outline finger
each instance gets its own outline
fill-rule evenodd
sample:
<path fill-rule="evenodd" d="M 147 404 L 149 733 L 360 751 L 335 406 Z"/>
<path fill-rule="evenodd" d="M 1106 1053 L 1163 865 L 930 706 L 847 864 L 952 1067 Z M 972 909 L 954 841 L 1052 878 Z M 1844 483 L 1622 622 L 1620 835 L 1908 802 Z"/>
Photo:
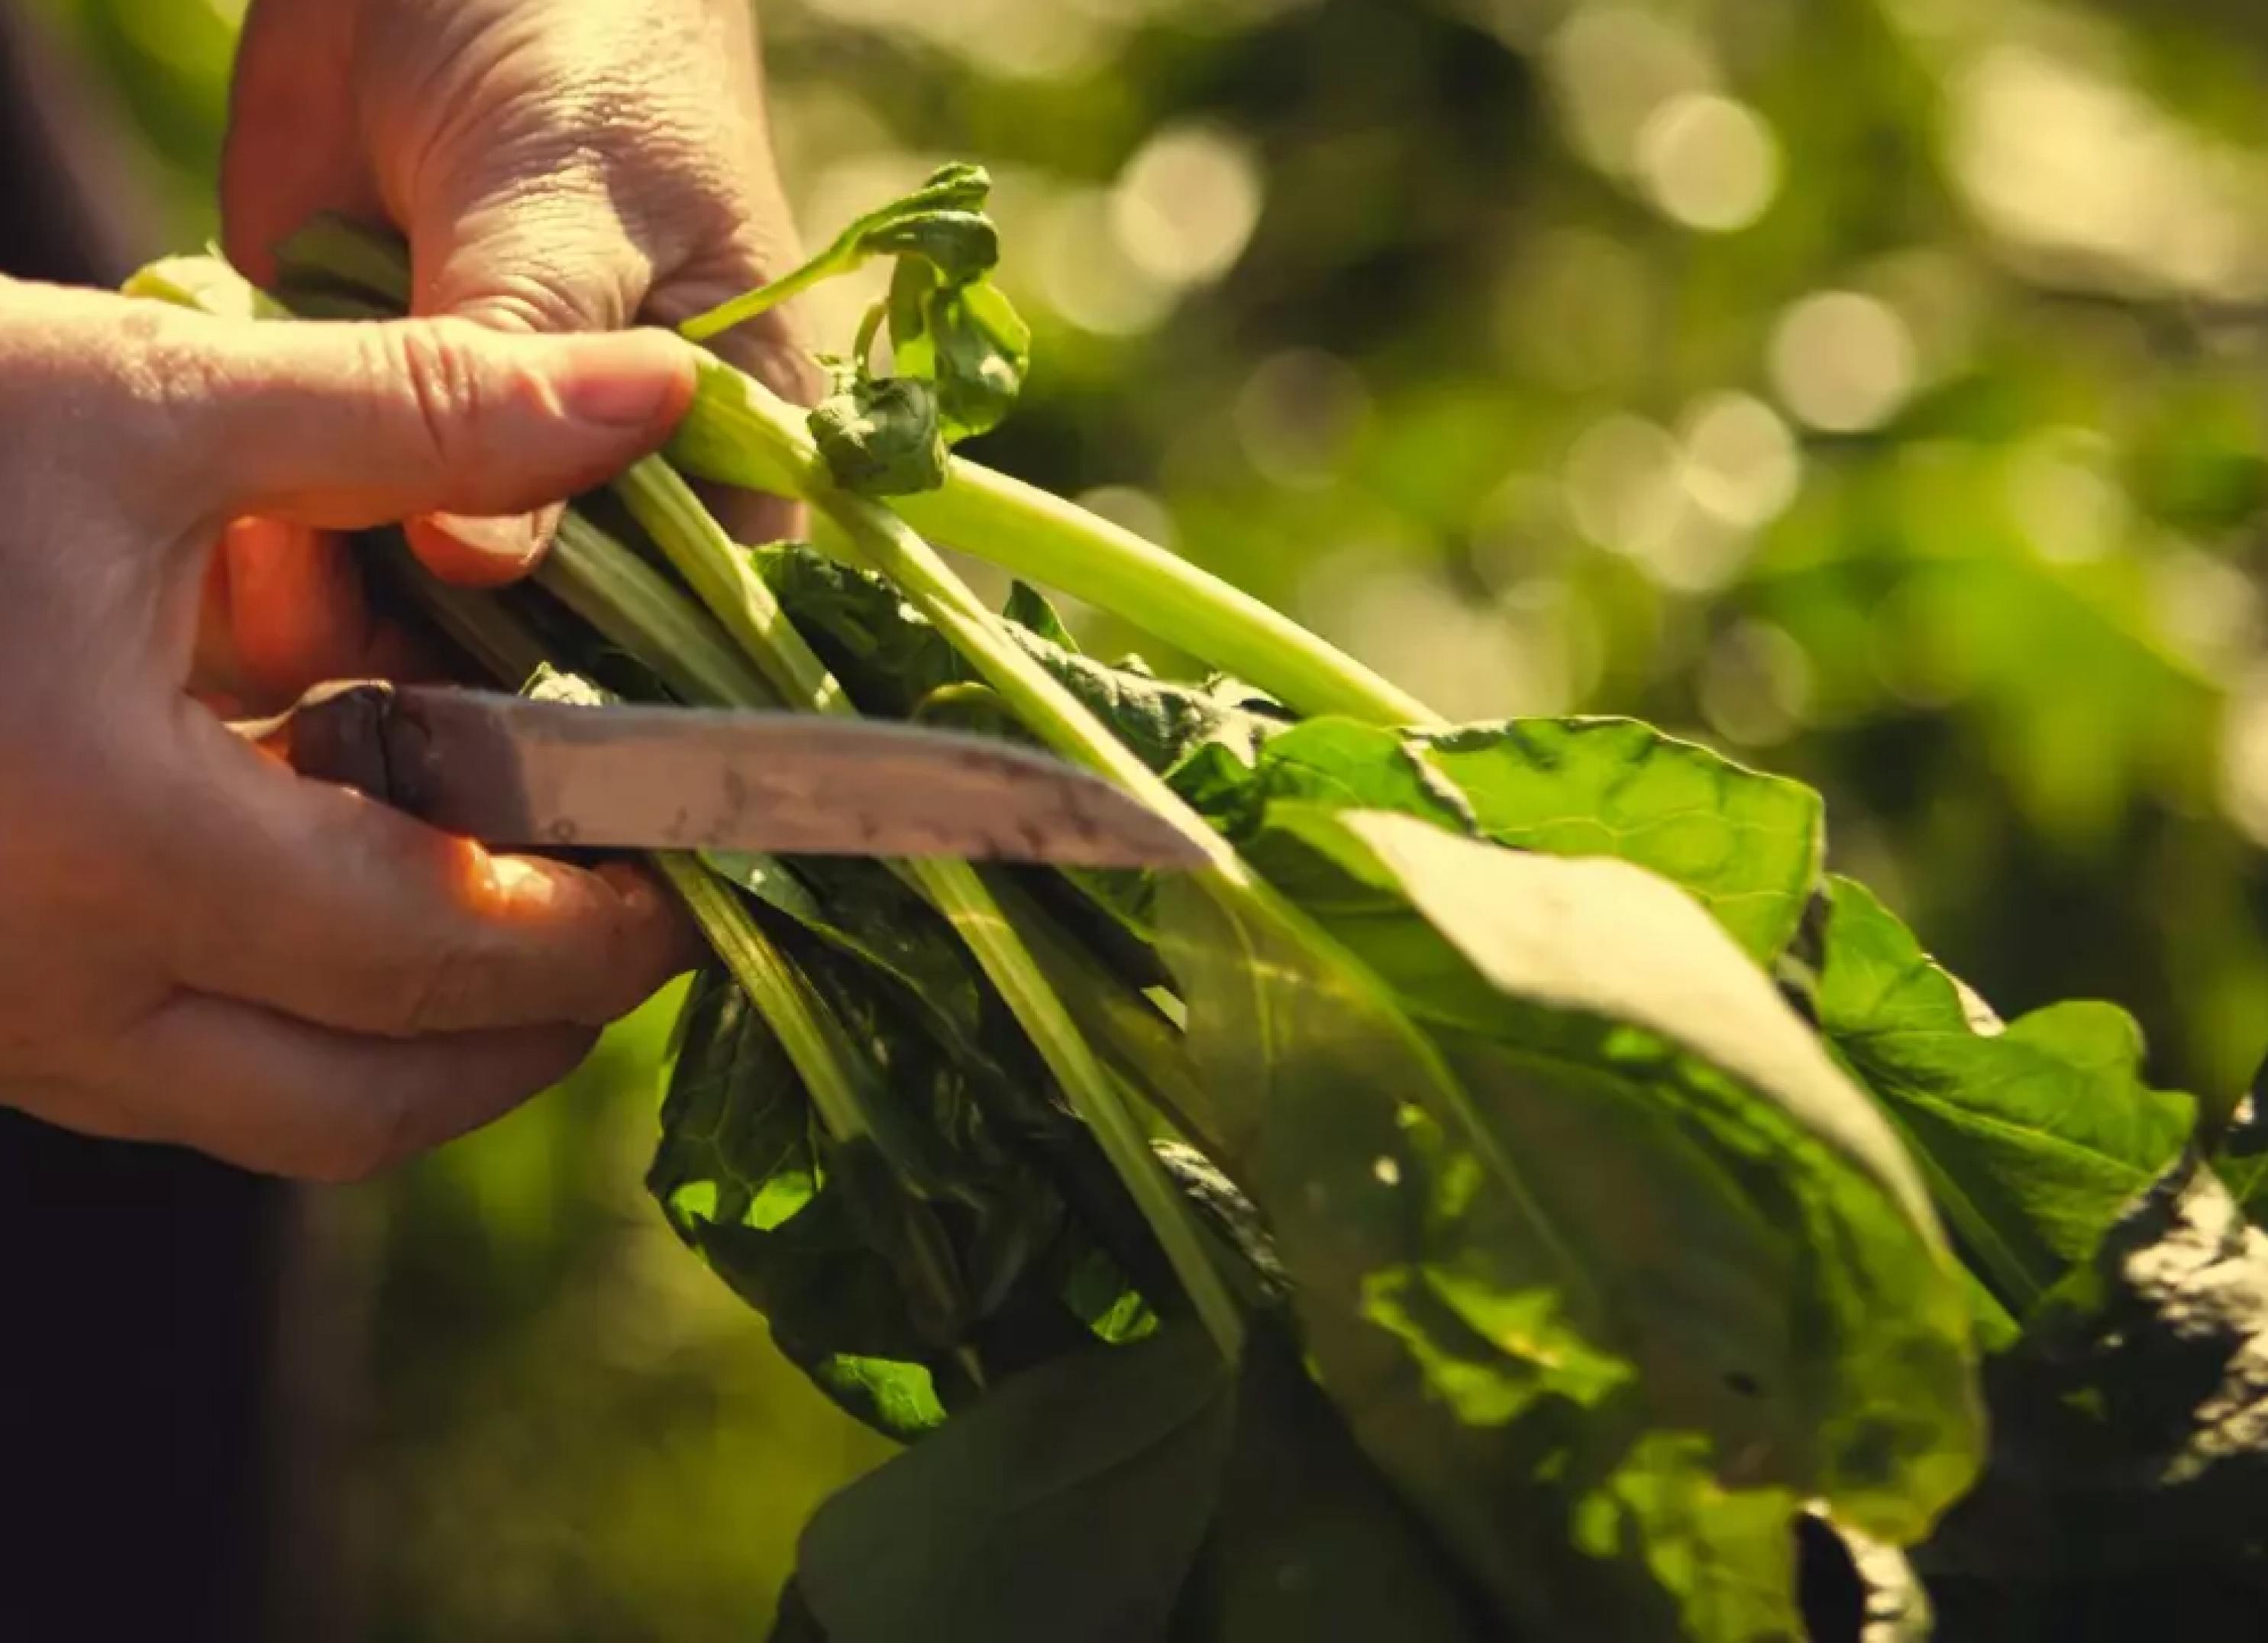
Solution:
<path fill-rule="evenodd" d="M 529 513 L 485 519 L 442 512 L 409 521 L 404 530 L 409 547 L 424 566 L 444 580 L 463 586 L 484 589 L 505 585 L 529 572 L 548 549 L 563 509 L 555 505 Z"/>
<path fill-rule="evenodd" d="M 155 417 L 139 425 L 144 453 L 168 483 L 151 492 L 194 497 L 209 515 L 260 514 L 333 529 L 362 528 L 438 509 L 488 516 L 529 511 L 591 487 L 660 446 L 691 402 L 696 357 L 688 346 L 659 330 L 557 338 L 503 335 L 457 320 L 286 326 L 227 322 L 180 313 L 150 319 L 139 367 L 165 383 Z"/>
<path fill-rule="evenodd" d="M 648 256 L 622 232 L 615 203 L 601 188 L 571 178 L 546 180 L 541 186 L 508 176 L 490 185 L 488 192 L 432 197 L 413 225 L 413 311 L 421 316 L 463 319 L 499 332 L 522 334 L 571 334 L 621 330 L 634 321 L 652 275 Z M 530 570 L 548 549 L 559 520 L 558 509 L 502 518 L 483 518 L 444 512 L 412 522 L 407 533 L 412 550 L 434 574 L 464 586 L 490 586 Z"/>
<path fill-rule="evenodd" d="M 276 519 L 245 519 L 230 525 L 218 557 L 227 567 L 230 622 L 239 666 L 248 685 L 261 697 L 291 699 L 313 684 L 329 678 L 375 676 L 376 630 L 360 577 L 342 542 L 312 528 Z"/>
<path fill-rule="evenodd" d="M 316 1181 L 363 1180 L 495 1120 L 571 1072 L 597 1037 L 593 1029 L 571 1027 L 431 1035 L 405 1042 L 337 1032 L 241 1003 L 182 991 L 135 1027 L 114 1049 L 106 1072 L 120 1087 L 136 1092 L 131 1124 L 138 1138 L 182 1145 L 254 1171 Z"/>
<path fill-rule="evenodd" d="M 239 41 L 231 91 L 229 126 L 221 164 L 222 240 L 228 260 L 256 284 L 268 287 L 276 276 L 275 247 L 318 211 L 333 210 L 376 223 L 386 220 L 380 194 L 356 128 L 355 101 L 341 89 L 352 84 L 355 7 L 342 4 L 258 4 L 249 9 Z"/>
<path fill-rule="evenodd" d="M 352 543 L 342 536 L 276 520 L 248 519 L 232 523 L 214 559 L 226 598 L 220 616 L 234 685 L 234 705 L 222 708 L 210 690 L 193 690 L 223 718 L 243 718 L 280 711 L 315 684 L 339 679 L 384 679 L 400 682 L 439 681 L 450 677 L 415 633 L 379 615 Z"/>
<path fill-rule="evenodd" d="M 184 704 L 174 743 L 136 783 L 143 807 L 131 858 L 149 876 L 145 907 L 159 928 L 170 973 L 185 985 L 345 1030 L 408 1038 L 432 1032 L 562 1023 L 600 1025 L 631 1010 L 689 961 L 679 914 L 649 882 L 538 858 L 501 855 L 431 829 L 357 793 L 301 778 Z"/>

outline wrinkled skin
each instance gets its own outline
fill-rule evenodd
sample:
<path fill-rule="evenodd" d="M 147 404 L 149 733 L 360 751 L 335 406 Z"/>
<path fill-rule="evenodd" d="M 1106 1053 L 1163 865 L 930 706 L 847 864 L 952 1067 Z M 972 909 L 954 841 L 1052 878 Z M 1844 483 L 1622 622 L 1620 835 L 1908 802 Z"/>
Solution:
<path fill-rule="evenodd" d="M 764 140 L 754 45 L 740 0 L 256 0 L 247 18 L 224 188 L 229 250 L 256 279 L 271 271 L 268 247 L 319 208 L 394 224 L 412 241 L 418 319 L 388 325 L 285 327 L 217 321 L 122 298 L 0 282 L 0 1101 L 92 1134 L 180 1143 L 254 1168 L 321 1180 L 362 1176 L 491 1119 L 573 1066 L 596 1032 L 691 959 L 684 923 L 637 873 L 490 855 L 341 791 L 302 781 L 230 735 L 208 705 L 270 706 L 319 678 L 405 670 L 415 659 L 372 621 L 339 531 L 403 520 L 427 565 L 451 581 L 495 586 L 532 568 L 559 502 L 659 446 L 690 399 L 693 355 L 666 335 L 559 336 L 696 313 L 784 267 L 794 254 Z M 788 391 L 805 391 L 783 319 L 727 338 L 725 349 Z"/>
<path fill-rule="evenodd" d="M 414 312 L 464 317 L 494 328 L 556 332 L 616 328 L 642 319 L 667 324 L 701 312 L 792 267 L 799 256 L 771 158 L 747 0 L 254 0 L 245 26 L 222 181 L 225 250 L 257 282 L 272 274 L 274 247 L 316 211 L 335 211 L 406 234 L 414 262 Z M 247 701 L 291 697 L 371 637 L 350 561 L 311 534 L 261 521 L 232 534 L 214 593 L 233 645 L 208 647 L 206 684 Z M 444 518 L 413 522 L 410 542 L 431 570 L 461 585 L 492 586 L 526 573 L 546 546 L 556 509 L 503 519 Z M 792 397 L 810 399 L 818 385 L 783 312 L 718 339 L 716 348 Z M 747 541 L 789 534 L 794 519 L 783 505 L 734 497 L 726 521 Z"/>
<path fill-rule="evenodd" d="M 438 507 L 504 512 L 575 491 L 659 444 L 690 402 L 693 354 L 663 332 L 556 339 L 503 336 L 463 320 L 316 327 L 222 321 L 107 295 L 0 283 L 0 1095 L 37 1115 L 91 1133 L 180 1142 L 254 1168 L 324 1178 L 364 1175 L 493 1116 L 575 1065 L 600 1024 L 631 1006 L 687 960 L 677 921 L 642 879 L 492 856 L 343 791 L 300 779 L 234 736 L 188 694 L 204 565 L 228 519 L 247 512 L 337 531 Z"/>

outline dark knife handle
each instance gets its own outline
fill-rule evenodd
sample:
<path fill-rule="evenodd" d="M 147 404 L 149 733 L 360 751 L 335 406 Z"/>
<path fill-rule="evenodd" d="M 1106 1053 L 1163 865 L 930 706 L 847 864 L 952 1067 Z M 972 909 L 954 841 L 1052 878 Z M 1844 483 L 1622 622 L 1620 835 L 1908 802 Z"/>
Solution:
<path fill-rule="evenodd" d="M 240 734 L 282 756 L 304 777 L 353 788 L 394 808 L 422 817 L 430 800 L 431 784 L 423 779 L 429 741 L 409 696 L 390 682 L 364 681 L 329 682 L 314 687 L 288 711 L 272 719 L 231 726 Z"/>

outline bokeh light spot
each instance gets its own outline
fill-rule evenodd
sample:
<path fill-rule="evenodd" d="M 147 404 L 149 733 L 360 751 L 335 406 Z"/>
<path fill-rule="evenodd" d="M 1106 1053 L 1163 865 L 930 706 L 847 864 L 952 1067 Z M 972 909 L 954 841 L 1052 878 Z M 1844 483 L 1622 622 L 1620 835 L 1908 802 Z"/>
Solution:
<path fill-rule="evenodd" d="M 1263 195 L 1261 167 L 1249 144 L 1231 130 L 1210 123 L 1167 129 L 1149 141 L 1129 162 L 1111 198 L 1111 220 L 1122 251 L 1130 262 L 1161 284 L 1185 287 L 1215 280 L 1226 274 L 1242 254 L 1259 220 Z"/>
<path fill-rule="evenodd" d="M 1685 483 L 1696 504 L 1728 525 L 1757 529 L 1780 516 L 1794 500 L 1801 483 L 1801 460 L 1794 438 L 1783 419 L 1767 405 L 1749 394 L 1727 393 L 1704 399 L 1690 409 L 1684 421 Z"/>
<path fill-rule="evenodd" d="M 2092 430 L 2055 429 L 2026 441 L 2009 459 L 2005 493 L 2011 516 L 2034 551 L 2051 563 L 2078 564 L 2102 559 L 2119 549 L 2129 533 L 2132 511 L 2126 494 L 2110 468 L 2115 458 L 2106 438 Z"/>
<path fill-rule="evenodd" d="M 1154 328 L 1172 308 L 1176 291 L 1129 258 L 1115 229 L 1111 193 L 1100 188 L 1071 189 L 1055 201 L 1040 221 L 1035 258 L 1040 291 L 1048 305 L 1069 323 L 1097 335 L 1117 336 L 1138 335 Z"/>
<path fill-rule="evenodd" d="M 1782 157 L 1777 139 L 1763 117 L 1742 103 L 1715 94 L 1689 93 L 1666 101 L 1648 118 L 1637 140 L 1637 169 L 1651 199 L 1667 216 L 1691 229 L 1729 233 L 1752 225 L 1768 210 L 1778 192 L 1782 178 Z"/>
<path fill-rule="evenodd" d="M 1633 4 L 1594 4 L 1578 9 L 1550 41 L 1545 61 L 1576 146 L 1593 165 L 1615 174 L 1630 172 L 1636 160 L 1639 134 L 1658 108 L 1682 94 L 1709 90 L 1715 82 L 1715 66 L 1705 46 L 1689 26 Z"/>
<path fill-rule="evenodd" d="M 1899 314 L 1878 298 L 1854 291 L 1825 291 L 1805 298 L 1783 315 L 1771 343 L 1770 365 L 1774 385 L 1782 401 L 1804 424 L 1830 433 L 1853 433 L 1881 427 L 1903 408 L 1917 387 L 1918 362 L 1912 338 Z"/>
<path fill-rule="evenodd" d="M 1371 395 L 1359 373 L 1347 362 L 1322 350 L 1299 349 L 1277 354 L 1262 362 L 1238 394 L 1232 415 L 1239 440 L 1255 469 L 1275 484 L 1292 489 L 1311 489 L 1328 483 L 1341 468 L 1350 447 L 1367 427 L 1373 416 Z"/>
<path fill-rule="evenodd" d="M 1786 740 L 1801 727 L 1810 703 L 1813 684 L 1810 661 L 1800 645 L 1781 629 L 1768 623 L 1743 623 L 1727 630 L 1711 645 L 1700 669 L 1696 689 L 1701 711 L 1712 728 L 1733 742 L 1752 748 L 1770 747 Z"/>

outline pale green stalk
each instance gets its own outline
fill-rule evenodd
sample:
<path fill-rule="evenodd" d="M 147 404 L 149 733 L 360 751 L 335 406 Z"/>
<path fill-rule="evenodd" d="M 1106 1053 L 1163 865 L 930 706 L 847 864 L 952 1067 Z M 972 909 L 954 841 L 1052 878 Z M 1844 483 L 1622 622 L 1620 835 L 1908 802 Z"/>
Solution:
<path fill-rule="evenodd" d="M 804 1083 L 820 1118 L 834 1138 L 845 1142 L 870 1138 L 871 1132 L 857 1088 L 844 1067 L 843 1050 L 801 976 L 771 942 L 739 897 L 692 854 L 657 851 L 650 858 L 667 878 L 720 960 L 765 1018 Z"/>
<path fill-rule="evenodd" d="M 892 499 L 891 506 L 923 534 L 1038 583 L 1059 589 L 1168 640 L 1312 715 L 1338 714 L 1382 724 L 1437 724 L 1440 717 L 1405 692 L 1269 607 L 1201 569 L 1065 501 L 957 458 L 941 490 Z M 700 394 L 666 453 L 672 464 L 695 476 L 795 497 L 831 484 L 800 410 L 723 361 L 704 361 Z"/>
<path fill-rule="evenodd" d="M 615 482 L 613 488 L 699 599 L 789 704 L 819 711 L 846 712 L 852 709 L 840 687 L 786 617 L 776 597 L 756 571 L 751 556 L 729 538 L 683 479 L 661 460 L 650 458 L 635 465 Z"/>
<path fill-rule="evenodd" d="M 491 594 L 455 587 L 423 572 L 399 532 L 388 530 L 366 538 L 392 566 L 394 581 L 449 638 L 497 680 L 516 689 L 534 675 L 549 659 L 534 634 Z"/>
<path fill-rule="evenodd" d="M 903 871 L 955 930 L 1007 1005 L 1145 1215 L 1204 1325 L 1232 1362 L 1241 1354 L 1244 1330 L 1242 1315 L 1178 1191 L 1157 1162 L 1147 1138 L 1092 1048 L 976 869 L 963 861 L 926 860 L 904 863 Z M 666 467 L 649 461 L 617 483 L 616 489 L 665 554 L 743 644 L 793 707 L 855 717 L 856 708 L 785 616 L 740 548 L 732 542 L 685 484 Z"/>
<path fill-rule="evenodd" d="M 681 325 L 678 331 L 690 342 L 705 342 L 758 317 L 828 279 L 848 271 L 854 264 L 828 254 L 793 271 L 773 284 L 753 290 Z"/>
<path fill-rule="evenodd" d="M 569 509 L 536 574 L 536 581 L 606 639 L 652 671 L 688 704 L 767 708 L 778 706 L 779 695 L 714 622 L 630 549 L 576 509 Z"/>

